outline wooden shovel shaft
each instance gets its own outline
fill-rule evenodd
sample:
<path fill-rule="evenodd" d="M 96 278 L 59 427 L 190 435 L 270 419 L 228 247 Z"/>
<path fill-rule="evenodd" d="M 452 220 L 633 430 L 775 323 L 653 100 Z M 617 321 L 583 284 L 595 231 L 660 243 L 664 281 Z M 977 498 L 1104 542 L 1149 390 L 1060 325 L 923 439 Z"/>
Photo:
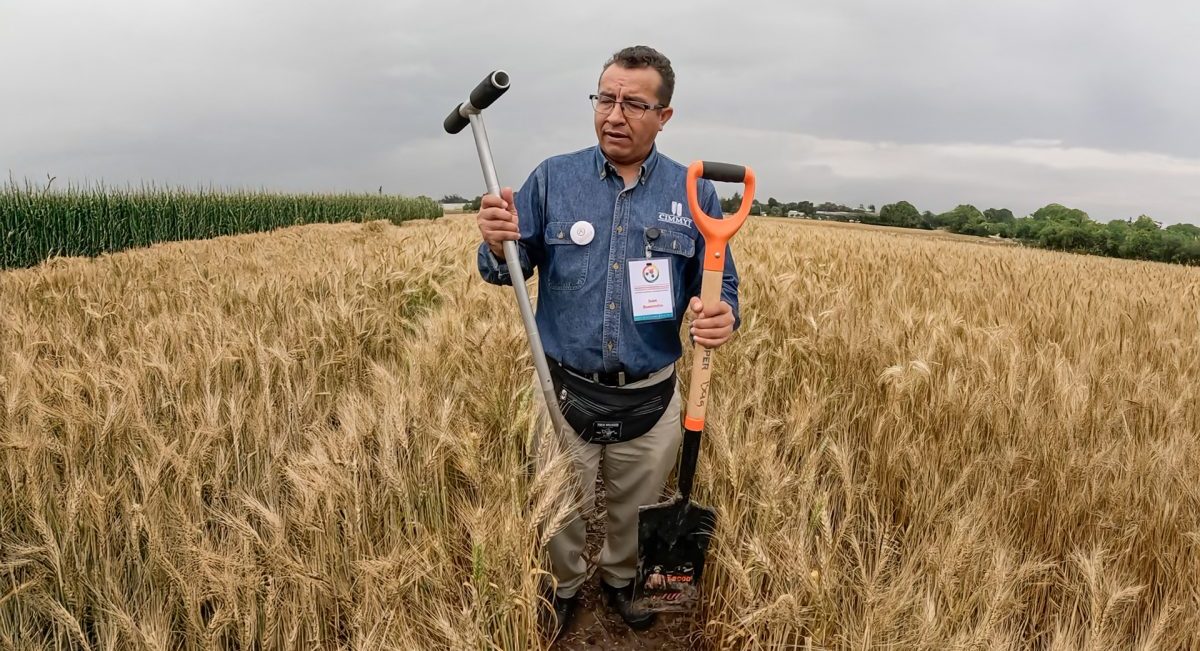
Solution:
<path fill-rule="evenodd" d="M 694 347 L 693 361 L 687 410 L 685 418 L 685 430 L 678 482 L 681 496 L 684 503 L 689 501 L 698 460 L 700 443 L 708 400 L 714 350 L 697 343 Z M 715 306 L 719 303 L 723 281 L 723 271 L 704 270 L 702 279 L 701 300 L 704 310 Z"/>
<path fill-rule="evenodd" d="M 700 300 L 704 311 L 710 311 L 719 304 L 724 280 L 724 270 L 728 262 L 728 243 L 744 222 L 750 211 L 755 188 L 755 175 L 749 167 L 702 161 L 696 161 L 689 165 L 686 185 L 689 206 L 696 225 L 705 239 L 705 250 Z M 698 460 L 701 435 L 703 430 L 712 374 L 714 350 L 699 344 L 695 344 L 687 410 L 684 421 L 685 429 L 679 476 L 680 494 L 685 505 L 689 499 Z M 698 178 L 745 184 L 745 197 L 736 213 L 719 220 L 707 215 L 700 206 L 697 189 Z"/>
<path fill-rule="evenodd" d="M 691 376 L 688 403 L 685 420 L 685 428 L 694 431 L 703 431 L 712 369 L 714 350 L 698 343 L 694 345 L 693 365 Z M 709 310 L 719 304 L 723 280 L 723 271 L 704 270 L 702 279 L 701 300 L 704 310 Z"/>

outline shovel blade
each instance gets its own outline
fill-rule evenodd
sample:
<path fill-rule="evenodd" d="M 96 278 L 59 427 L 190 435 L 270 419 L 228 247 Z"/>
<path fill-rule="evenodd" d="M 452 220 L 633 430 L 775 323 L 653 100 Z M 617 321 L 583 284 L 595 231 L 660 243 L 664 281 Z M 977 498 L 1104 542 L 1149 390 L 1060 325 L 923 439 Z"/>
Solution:
<path fill-rule="evenodd" d="M 638 572 L 634 584 L 635 606 L 653 612 L 683 612 L 693 610 L 699 602 L 701 582 L 707 550 L 716 526 L 717 515 L 715 510 L 677 496 L 667 502 L 639 508 L 639 526 Z"/>

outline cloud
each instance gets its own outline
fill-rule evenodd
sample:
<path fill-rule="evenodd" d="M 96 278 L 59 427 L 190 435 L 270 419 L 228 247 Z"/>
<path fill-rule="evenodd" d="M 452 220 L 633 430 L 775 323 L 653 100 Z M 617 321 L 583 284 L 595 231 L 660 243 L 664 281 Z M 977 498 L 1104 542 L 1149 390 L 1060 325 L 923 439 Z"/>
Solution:
<path fill-rule="evenodd" d="M 770 193 L 781 199 L 799 198 L 880 205 L 908 199 L 922 210 L 943 211 L 963 202 L 980 207 L 1007 207 L 1022 215 L 1055 201 L 1088 211 L 1094 219 L 1103 221 L 1149 213 L 1155 216 L 1189 214 L 1200 201 L 1200 160 L 1146 152 L 1124 152 L 1056 145 L 964 143 L 915 144 L 827 138 L 806 134 L 757 129 L 691 125 L 674 129 L 676 148 L 704 149 L 706 159 L 715 154 L 755 167 L 764 201 Z"/>
<path fill-rule="evenodd" d="M 0 168 L 21 177 L 209 184 L 315 191 L 358 189 L 430 194 L 477 192 L 483 185 L 469 136 L 448 137 L 439 130 L 443 117 L 489 69 L 504 67 L 513 75 L 513 88 L 487 115 L 501 181 L 518 185 L 539 159 L 594 143 L 587 100 L 606 56 L 625 44 L 650 43 L 672 57 L 677 73 L 676 118 L 662 137 L 663 149 L 683 160 L 723 156 L 757 165 L 764 190 L 782 198 L 877 203 L 905 196 L 935 210 L 962 202 L 1010 206 L 1018 212 L 1051 201 L 1073 202 L 1099 216 L 1149 213 L 1167 222 L 1195 218 L 1195 162 L 1200 156 L 1200 131 L 1191 124 L 1200 112 L 1200 86 L 1193 82 L 1200 17 L 1185 0 L 1133 3 L 1099 0 L 971 2 L 952 0 L 868 1 L 762 0 L 647 3 L 628 8 L 544 0 L 331 3 L 324 0 L 216 0 L 196 4 L 177 0 L 9 0 L 0 6 L 0 84 L 8 91 L 0 134 Z"/>
<path fill-rule="evenodd" d="M 1050 148 L 1062 146 L 1063 141 L 1059 139 L 1031 138 L 1022 138 L 1013 141 L 1011 144 L 1015 147 L 1043 147 Z"/>

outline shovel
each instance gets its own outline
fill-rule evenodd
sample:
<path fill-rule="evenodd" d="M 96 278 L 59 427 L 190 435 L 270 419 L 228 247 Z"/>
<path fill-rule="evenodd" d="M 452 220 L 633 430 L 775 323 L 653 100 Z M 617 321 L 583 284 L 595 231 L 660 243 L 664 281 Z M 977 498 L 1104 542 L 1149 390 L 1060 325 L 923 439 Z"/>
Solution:
<path fill-rule="evenodd" d="M 716 526 L 717 512 L 690 500 L 698 458 L 712 371 L 713 349 L 695 344 L 681 460 L 678 475 L 679 493 L 667 502 L 639 507 L 639 540 L 637 576 L 634 583 L 634 607 L 653 612 L 680 612 L 692 610 L 699 603 L 701 582 L 707 549 Z M 687 176 L 687 196 L 692 216 L 705 241 L 701 302 L 706 310 L 720 301 L 727 244 L 744 222 L 751 208 L 755 187 L 755 176 L 750 168 L 731 164 L 697 161 L 689 166 Z M 698 177 L 721 182 L 744 183 L 745 191 L 741 205 L 735 214 L 719 220 L 705 214 L 699 204 L 696 187 Z"/>

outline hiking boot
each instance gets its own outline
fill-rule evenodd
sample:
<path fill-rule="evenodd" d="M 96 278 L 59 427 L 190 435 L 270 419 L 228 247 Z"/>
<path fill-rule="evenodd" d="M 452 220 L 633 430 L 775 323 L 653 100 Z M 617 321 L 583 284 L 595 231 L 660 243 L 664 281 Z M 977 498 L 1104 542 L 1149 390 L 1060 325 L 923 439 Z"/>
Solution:
<path fill-rule="evenodd" d="M 631 629 L 640 631 L 645 630 L 652 626 L 656 620 L 656 613 L 635 607 L 633 601 L 633 582 L 622 588 L 611 587 L 605 580 L 600 580 L 600 586 L 606 597 L 609 608 L 621 616 L 623 620 Z"/>
<path fill-rule="evenodd" d="M 557 641 L 565 635 L 569 628 L 575 614 L 579 600 L 579 595 L 567 598 L 551 595 L 549 599 L 553 610 L 553 620 L 546 616 L 546 628 L 552 631 L 552 640 Z"/>

